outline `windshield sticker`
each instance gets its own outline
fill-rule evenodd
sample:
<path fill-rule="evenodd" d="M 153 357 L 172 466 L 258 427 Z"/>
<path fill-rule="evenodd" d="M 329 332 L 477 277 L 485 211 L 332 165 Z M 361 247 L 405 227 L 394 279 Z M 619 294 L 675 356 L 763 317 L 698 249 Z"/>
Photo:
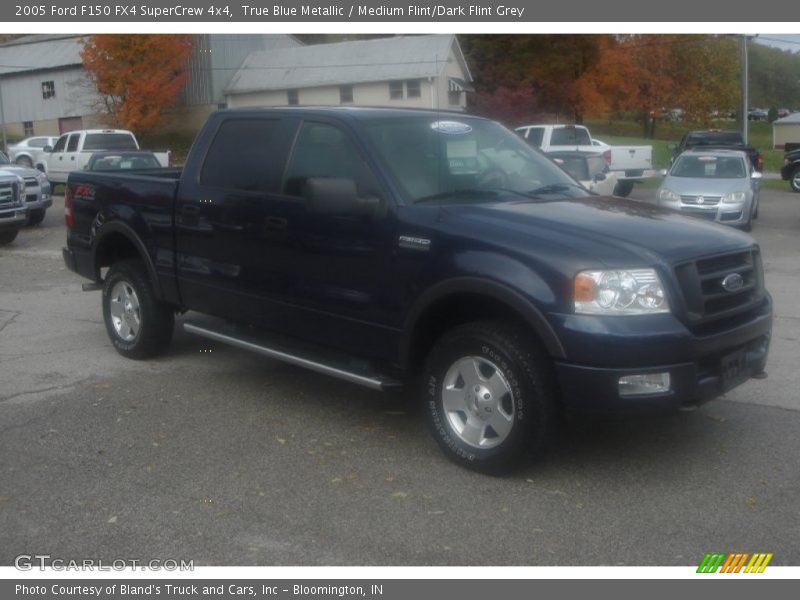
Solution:
<path fill-rule="evenodd" d="M 478 172 L 478 154 L 477 141 L 468 137 L 467 139 L 449 140 L 446 143 L 446 151 L 449 168 L 451 174 L 470 174 Z"/>
<path fill-rule="evenodd" d="M 469 133 L 472 131 L 472 127 L 468 124 L 456 121 L 436 121 L 431 124 L 431 129 L 440 133 L 451 135 L 461 135 Z"/>

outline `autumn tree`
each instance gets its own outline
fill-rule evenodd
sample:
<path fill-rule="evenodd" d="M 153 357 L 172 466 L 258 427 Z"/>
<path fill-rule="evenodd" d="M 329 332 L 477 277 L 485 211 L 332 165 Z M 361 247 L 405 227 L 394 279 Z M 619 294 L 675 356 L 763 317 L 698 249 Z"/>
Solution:
<path fill-rule="evenodd" d="M 165 111 L 175 105 L 187 77 L 186 64 L 192 49 L 191 35 L 155 35 L 94 35 L 84 39 L 81 55 L 89 81 L 97 91 L 99 99 L 99 109 L 108 125 L 132 130 L 140 134 L 152 130 L 163 122 Z"/>
<path fill-rule="evenodd" d="M 530 87 L 513 89 L 505 87 L 498 87 L 493 93 L 485 90 L 477 92 L 472 99 L 471 113 L 487 117 L 502 122 L 508 126 L 522 125 L 536 120 L 540 117 L 536 95 Z"/>

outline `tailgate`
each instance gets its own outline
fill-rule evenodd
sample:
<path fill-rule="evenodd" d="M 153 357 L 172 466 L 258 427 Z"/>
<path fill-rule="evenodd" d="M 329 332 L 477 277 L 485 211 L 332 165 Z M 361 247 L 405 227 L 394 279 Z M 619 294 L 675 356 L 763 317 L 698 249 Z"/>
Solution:
<path fill-rule="evenodd" d="M 611 158 L 610 169 L 614 171 L 643 171 L 652 169 L 652 146 L 611 146 Z"/>

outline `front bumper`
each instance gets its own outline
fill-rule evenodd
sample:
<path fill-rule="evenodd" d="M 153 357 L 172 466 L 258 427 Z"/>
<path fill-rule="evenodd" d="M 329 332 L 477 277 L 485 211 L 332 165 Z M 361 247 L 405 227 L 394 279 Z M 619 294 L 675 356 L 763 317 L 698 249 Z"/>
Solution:
<path fill-rule="evenodd" d="M 12 211 L 6 211 L 0 212 L 0 230 L 19 229 L 27 222 L 27 208 L 18 208 Z"/>
<path fill-rule="evenodd" d="M 744 226 L 749 222 L 751 210 L 751 201 L 747 200 L 746 202 L 734 204 L 728 203 L 720 203 L 716 205 L 705 207 L 701 207 L 697 205 L 691 205 L 682 203 L 660 202 L 659 205 L 663 207 L 672 209 L 684 215 L 732 226 Z"/>
<path fill-rule="evenodd" d="M 26 194 L 26 208 L 30 210 L 46 209 L 52 206 L 53 202 L 51 193 L 44 193 L 38 192 L 34 193 Z"/>
<path fill-rule="evenodd" d="M 566 329 L 562 338 L 570 361 L 559 361 L 554 364 L 565 408 L 583 411 L 612 411 L 669 409 L 697 405 L 719 396 L 754 376 L 764 372 L 768 354 L 772 323 L 772 301 L 768 296 L 764 303 L 748 321 L 721 333 L 699 336 L 693 334 L 671 315 L 655 315 L 651 317 L 624 317 L 602 324 L 599 318 L 565 316 L 561 324 Z M 669 390 L 664 392 L 621 396 L 619 381 L 622 376 L 669 373 L 670 381 Z M 625 323 L 619 319 L 640 319 Z"/>

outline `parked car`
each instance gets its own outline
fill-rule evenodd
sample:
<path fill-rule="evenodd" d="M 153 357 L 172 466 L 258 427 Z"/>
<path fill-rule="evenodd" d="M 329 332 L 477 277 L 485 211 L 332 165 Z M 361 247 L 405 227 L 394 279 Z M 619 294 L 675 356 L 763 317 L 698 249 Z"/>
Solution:
<path fill-rule="evenodd" d="M 133 133 L 125 130 L 107 129 L 73 131 L 63 135 L 58 139 L 54 147 L 45 147 L 41 164 L 37 165 L 46 173 L 48 179 L 53 183 L 65 183 L 69 173 L 75 170 L 83 170 L 92 154 L 99 151 L 118 151 L 139 150 L 139 145 Z M 161 165 L 166 167 L 169 163 L 169 152 L 160 152 L 155 154 Z"/>
<path fill-rule="evenodd" d="M 698 148 L 681 154 L 666 174 L 657 194 L 657 201 L 660 206 L 677 210 L 687 215 L 741 228 L 750 232 L 753 220 L 758 217 L 760 183 L 761 173 L 752 169 L 747 156 L 743 151 Z"/>
<path fill-rule="evenodd" d="M 656 173 L 652 167 L 652 146 L 610 146 L 592 138 L 588 128 L 582 125 L 560 124 L 530 125 L 518 127 L 514 130 L 532 146 L 541 149 L 544 153 L 569 150 L 587 152 L 600 151 L 609 165 L 610 170 L 616 173 L 617 182 L 614 193 L 623 197 L 629 195 L 635 182 L 647 178 L 655 177 Z"/>
<path fill-rule="evenodd" d="M 788 152 L 785 154 L 784 161 L 781 171 L 781 176 L 783 180 L 788 181 L 792 190 L 796 192 L 800 193 L 800 149 L 796 149 Z"/>
<path fill-rule="evenodd" d="M 769 116 L 769 111 L 765 109 L 757 108 L 751 108 L 748 112 L 748 120 L 757 121 L 766 121 Z"/>
<path fill-rule="evenodd" d="M 16 174 L 0 169 L 0 247 L 9 244 L 15 240 L 20 229 L 24 226 L 27 219 L 27 210 L 24 204 L 24 190 L 25 184 L 21 177 Z"/>
<path fill-rule="evenodd" d="M 15 174 L 23 178 L 24 184 L 23 199 L 27 213 L 27 224 L 32 225 L 39 225 L 43 220 L 47 210 L 52 204 L 51 186 L 44 174 L 36 169 L 14 165 L 4 153 L 0 152 L 0 169 L 6 172 Z"/>
<path fill-rule="evenodd" d="M 10 160 L 20 166 L 32 168 L 41 161 L 41 156 L 45 147 L 54 145 L 58 138 L 51 136 L 35 136 L 24 139 L 17 143 L 8 145 L 7 148 Z"/>
<path fill-rule="evenodd" d="M 613 195 L 617 180 L 616 173 L 611 172 L 601 153 L 596 152 L 560 151 L 546 153 L 554 162 L 589 191 L 600 195 L 609 196 Z"/>
<path fill-rule="evenodd" d="M 97 152 L 92 154 L 84 169 L 88 171 L 142 170 L 163 168 L 154 152 L 141 150 L 139 151 L 113 152 Z"/>
<path fill-rule="evenodd" d="M 683 152 L 691 148 L 714 149 L 728 149 L 742 151 L 746 153 L 753 168 L 759 171 L 763 171 L 763 156 L 758 149 L 752 146 L 745 144 L 741 132 L 734 130 L 708 129 L 704 130 L 693 130 L 684 134 L 679 144 L 672 146 L 672 162 Z"/>
<path fill-rule="evenodd" d="M 793 113 L 790 109 L 784 108 L 780 108 L 778 109 L 777 110 L 777 114 L 778 118 L 783 118 L 788 116 Z"/>
<path fill-rule="evenodd" d="M 123 356 L 142 359 L 164 351 L 170 343 L 175 312 L 195 311 L 182 327 L 189 332 L 378 390 L 420 384 L 418 394 L 434 436 L 447 456 L 464 466 L 487 471 L 500 469 L 529 451 L 542 450 L 561 409 L 612 410 L 692 406 L 719 395 L 765 370 L 772 320 L 772 300 L 764 287 L 759 248 L 750 236 L 638 202 L 592 195 L 551 162 L 498 123 L 461 113 L 357 107 L 220 110 L 212 114 L 192 145 L 184 168 L 153 173 L 72 171 L 64 194 L 67 246 L 63 252 L 67 267 L 100 287 L 105 328 L 115 349 Z"/>

